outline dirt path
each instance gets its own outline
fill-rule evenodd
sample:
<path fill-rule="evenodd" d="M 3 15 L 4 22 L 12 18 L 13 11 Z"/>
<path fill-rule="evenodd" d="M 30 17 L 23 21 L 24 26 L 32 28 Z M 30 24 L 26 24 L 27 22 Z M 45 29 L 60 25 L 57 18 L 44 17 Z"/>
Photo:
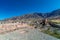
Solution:
<path fill-rule="evenodd" d="M 3 35 L 0 35 L 0 40 L 60 40 L 58 39 L 48 35 L 41 32 L 37 29 L 24 28 L 23 30 L 17 30 L 13 32 L 8 33 Z"/>
<path fill-rule="evenodd" d="M 2 35 L 0 35 L 0 40 L 59 40 L 60 39 L 54 38 L 54 37 L 48 35 L 41 32 L 40 32 L 40 30 L 31 28 L 32 27 L 26 24 L 21 25 L 21 24 L 15 24 L 15 25 L 11 26 L 12 24 L 9 24 L 7 27 L 9 26 L 14 28 L 16 26 L 15 30 L 13 29 L 9 31 L 9 30 L 4 32 L 6 32 L 5 34 Z M 6 25 L 6 24 L 5 24 Z M 17 26 L 16 25 L 17 25 Z"/>

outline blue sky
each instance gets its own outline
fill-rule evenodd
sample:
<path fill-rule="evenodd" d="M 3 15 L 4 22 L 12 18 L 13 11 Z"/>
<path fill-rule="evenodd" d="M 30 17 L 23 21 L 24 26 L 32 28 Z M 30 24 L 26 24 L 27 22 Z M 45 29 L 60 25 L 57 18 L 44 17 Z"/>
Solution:
<path fill-rule="evenodd" d="M 45 12 L 50 12 L 57 9 L 60 9 L 60 0 L 0 0 L 0 19 L 3 19 L 15 16 L 23 15 L 29 13 L 38 12 L 47 13 Z"/>

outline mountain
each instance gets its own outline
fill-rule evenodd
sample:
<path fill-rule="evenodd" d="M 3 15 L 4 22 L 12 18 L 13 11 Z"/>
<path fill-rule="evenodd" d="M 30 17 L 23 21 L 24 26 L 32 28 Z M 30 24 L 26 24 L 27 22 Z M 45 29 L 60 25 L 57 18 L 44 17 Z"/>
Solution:
<path fill-rule="evenodd" d="M 60 19 L 60 9 L 56 10 L 55 10 L 50 13 L 45 14 L 48 15 L 46 16 L 47 18 L 56 19 Z"/>
<path fill-rule="evenodd" d="M 42 13 L 40 13 L 34 12 L 36 13 L 26 14 L 21 16 L 17 16 L 10 18 L 5 19 L 6 21 L 9 20 L 18 20 L 25 19 L 29 19 L 36 18 L 34 19 L 38 18 L 42 19 L 44 16 L 43 17 Z"/>
<path fill-rule="evenodd" d="M 37 19 L 35 18 L 39 19 L 37 18 L 44 19 L 42 18 L 54 19 L 60 19 L 60 9 L 56 10 L 55 10 L 49 13 L 39 13 L 35 12 L 35 13 L 26 14 L 21 16 L 17 16 L 10 18 L 5 19 L 5 21 L 10 20 L 15 20 L 28 19 L 33 19 L 33 18 Z"/>

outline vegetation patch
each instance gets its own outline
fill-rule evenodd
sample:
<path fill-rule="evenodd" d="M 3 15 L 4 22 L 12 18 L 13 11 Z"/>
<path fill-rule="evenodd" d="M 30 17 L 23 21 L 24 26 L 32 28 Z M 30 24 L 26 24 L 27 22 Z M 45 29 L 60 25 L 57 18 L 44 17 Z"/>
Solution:
<path fill-rule="evenodd" d="M 60 24 L 60 20 L 50 20 L 53 22 L 57 24 Z"/>
<path fill-rule="evenodd" d="M 41 31 L 43 32 L 50 35 L 60 39 L 60 33 L 59 35 L 56 31 L 52 32 L 48 30 L 43 30 L 45 31 Z"/>

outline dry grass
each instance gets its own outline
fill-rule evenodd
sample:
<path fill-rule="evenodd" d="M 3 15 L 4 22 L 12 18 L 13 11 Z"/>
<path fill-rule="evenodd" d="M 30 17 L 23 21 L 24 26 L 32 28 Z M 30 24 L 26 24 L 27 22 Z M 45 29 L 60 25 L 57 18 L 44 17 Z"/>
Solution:
<path fill-rule="evenodd" d="M 60 20 L 56 20 L 58 19 L 54 20 L 50 20 L 55 23 L 60 24 Z"/>

